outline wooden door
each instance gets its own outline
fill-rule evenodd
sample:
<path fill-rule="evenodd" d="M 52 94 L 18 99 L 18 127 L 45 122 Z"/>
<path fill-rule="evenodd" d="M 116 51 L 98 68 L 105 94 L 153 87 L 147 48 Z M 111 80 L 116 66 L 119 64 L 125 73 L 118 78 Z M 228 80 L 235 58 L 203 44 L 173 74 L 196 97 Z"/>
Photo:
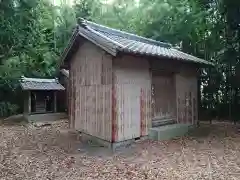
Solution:
<path fill-rule="evenodd" d="M 174 80 L 173 75 L 169 74 L 153 74 L 153 79 L 152 84 L 153 92 L 152 97 L 153 95 L 153 119 L 161 120 L 161 119 L 165 120 L 163 119 L 175 118 L 175 110 L 176 106 L 175 97 L 175 91 Z"/>
<path fill-rule="evenodd" d="M 118 141 L 121 141 L 135 138 L 140 137 L 141 129 L 141 124 L 140 118 L 141 120 L 140 114 L 141 116 L 140 109 L 140 87 L 135 84 L 124 84 L 120 85 L 117 85 L 116 88 L 117 97 L 116 100 L 116 111 L 118 126 L 117 124 L 118 130 Z"/>

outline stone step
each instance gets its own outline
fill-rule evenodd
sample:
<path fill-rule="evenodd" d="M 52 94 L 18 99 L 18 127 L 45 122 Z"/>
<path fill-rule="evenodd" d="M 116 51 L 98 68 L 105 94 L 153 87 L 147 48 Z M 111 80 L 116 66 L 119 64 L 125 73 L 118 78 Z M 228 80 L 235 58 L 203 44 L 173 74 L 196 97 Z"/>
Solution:
<path fill-rule="evenodd" d="M 180 137 L 183 136 L 188 133 L 188 132 L 191 127 L 191 125 L 187 124 L 169 124 L 171 125 L 167 125 L 158 127 L 154 127 L 149 129 L 149 139 L 156 140 L 166 140 L 171 139 L 176 137 Z"/>
<path fill-rule="evenodd" d="M 29 122 L 45 121 L 54 121 L 62 119 L 66 119 L 68 117 L 66 113 L 48 113 L 44 114 L 32 114 L 25 117 Z"/>
<path fill-rule="evenodd" d="M 167 125 L 176 123 L 175 119 L 171 118 L 166 118 L 168 119 L 153 119 L 152 122 L 152 127 L 164 126 Z"/>

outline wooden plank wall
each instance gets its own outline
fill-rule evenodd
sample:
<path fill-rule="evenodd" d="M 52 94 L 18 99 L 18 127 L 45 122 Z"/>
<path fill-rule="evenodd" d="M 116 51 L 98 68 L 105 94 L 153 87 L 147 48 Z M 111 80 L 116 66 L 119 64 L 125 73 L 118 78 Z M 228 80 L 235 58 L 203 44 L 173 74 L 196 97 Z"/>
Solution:
<path fill-rule="evenodd" d="M 197 78 L 196 74 L 189 75 L 181 73 L 180 74 L 176 74 L 176 94 L 177 114 L 177 119 L 178 123 L 185 123 L 192 124 L 196 124 L 198 119 L 196 118 L 198 117 L 197 112 L 198 114 L 197 107 Z"/>
<path fill-rule="evenodd" d="M 153 93 L 153 117 L 156 118 L 171 118 L 175 119 L 176 117 L 176 104 L 175 97 L 176 99 L 175 79 L 174 74 L 170 73 L 153 73 L 152 77 Z"/>
<path fill-rule="evenodd" d="M 115 134 L 114 141 L 122 141 L 139 137 L 144 136 L 148 134 L 148 127 L 151 121 L 151 75 L 149 69 L 149 64 L 147 60 L 134 57 L 130 56 L 121 56 L 123 57 L 116 58 L 113 63 L 114 73 L 114 84 L 115 98 L 114 96 L 115 108 L 114 113 L 116 117 L 114 132 Z"/>
<path fill-rule="evenodd" d="M 112 109 L 111 111 L 112 103 L 112 57 L 96 46 L 90 42 L 86 41 L 79 48 L 77 52 L 73 58 L 71 62 L 70 69 L 70 83 L 69 87 L 71 92 L 69 92 L 70 98 L 70 122 L 72 125 L 72 127 L 80 131 L 105 140 L 110 141 L 112 140 L 112 113 Z"/>
<path fill-rule="evenodd" d="M 151 66 L 153 73 L 153 87 L 154 83 L 158 90 L 158 97 L 154 97 L 155 102 L 153 107 L 155 114 L 152 115 L 154 116 L 158 115 L 160 111 L 167 112 L 170 110 L 161 108 L 165 106 L 168 107 L 170 96 L 171 93 L 175 99 L 175 103 L 169 103 L 172 104 L 170 109 L 175 109 L 174 112 L 176 118 L 179 123 L 196 123 L 198 118 L 197 97 L 197 79 L 198 75 L 197 70 L 197 65 L 188 63 L 184 63 L 179 61 L 171 61 L 164 59 L 160 61 L 158 60 L 154 60 L 151 62 Z M 156 73 L 162 72 L 170 74 L 170 72 L 174 76 L 171 80 L 165 75 L 158 76 Z M 171 85 L 175 91 L 170 93 L 170 87 Z M 164 89 L 169 89 L 169 91 L 161 92 L 166 90 Z M 167 115 L 169 113 L 163 113 L 163 115 Z M 160 88 L 162 87 L 164 88 L 161 91 Z M 156 89 L 152 94 L 156 93 Z M 163 101 L 160 100 L 165 98 L 165 100 Z M 172 81 L 174 85 L 172 86 Z M 165 97 L 169 95 L 169 97 Z"/>

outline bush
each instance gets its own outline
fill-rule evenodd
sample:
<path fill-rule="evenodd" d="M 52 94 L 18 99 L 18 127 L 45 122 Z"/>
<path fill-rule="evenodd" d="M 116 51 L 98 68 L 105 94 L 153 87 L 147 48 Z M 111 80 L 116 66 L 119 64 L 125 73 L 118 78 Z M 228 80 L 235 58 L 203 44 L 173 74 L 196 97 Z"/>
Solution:
<path fill-rule="evenodd" d="M 9 102 L 0 102 L 0 117 L 5 117 L 16 114 L 19 108 L 18 105 L 14 104 L 12 104 Z"/>

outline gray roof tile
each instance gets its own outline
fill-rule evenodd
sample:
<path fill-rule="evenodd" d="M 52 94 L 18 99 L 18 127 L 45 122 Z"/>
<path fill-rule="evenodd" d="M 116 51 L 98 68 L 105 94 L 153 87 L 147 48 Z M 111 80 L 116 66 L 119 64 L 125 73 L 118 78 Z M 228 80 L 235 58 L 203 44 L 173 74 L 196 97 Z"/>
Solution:
<path fill-rule="evenodd" d="M 65 90 L 65 88 L 59 83 L 57 79 L 44 79 L 34 78 L 30 78 L 22 77 L 20 81 L 21 88 L 24 90 Z"/>
<path fill-rule="evenodd" d="M 88 35 L 92 41 L 100 43 L 104 41 L 103 43 L 107 44 L 107 46 L 112 48 L 117 50 L 115 51 L 120 51 L 137 54 L 153 56 L 161 58 L 162 57 L 186 61 L 197 63 L 208 64 L 213 64 L 207 61 L 185 53 L 173 48 L 170 44 L 157 41 L 132 34 L 104 26 L 88 21 L 82 20 L 80 24 L 79 30 L 80 34 Z"/>

